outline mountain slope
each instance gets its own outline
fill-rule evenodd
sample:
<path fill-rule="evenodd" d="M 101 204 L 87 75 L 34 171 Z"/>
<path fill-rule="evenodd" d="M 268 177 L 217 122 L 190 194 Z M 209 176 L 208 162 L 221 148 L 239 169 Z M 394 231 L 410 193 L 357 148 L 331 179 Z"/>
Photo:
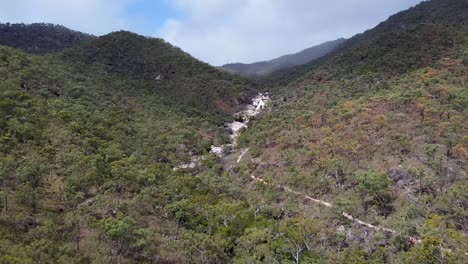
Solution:
<path fill-rule="evenodd" d="M 271 90 L 273 101 L 241 131 L 238 146 L 221 158 L 209 152 L 210 146 L 228 143 L 223 123 L 254 92 L 255 82 L 216 71 L 161 40 L 142 37 L 128 32 L 116 32 L 53 54 L 33 55 L 8 47 L 0 46 L 0 263 L 376 263 L 467 263 L 467 233 L 468 88 L 468 39 L 466 27 L 466 0 L 431 0 L 394 16 L 377 27 L 347 42 L 331 53 L 303 67 Z M 192 170 L 172 169 L 192 161 L 198 163 Z M 225 171 L 223 162 L 230 159 L 233 167 Z"/>
<path fill-rule="evenodd" d="M 50 24 L 39 23 L 29 24 L 11 24 L 0 24 L 0 45 L 4 45 L 14 47 L 30 53 L 43 54 L 58 51 L 85 42 L 89 41 L 95 38 L 94 36 L 71 30 L 62 26 Z"/>
<path fill-rule="evenodd" d="M 435 0 L 424 2 L 413 8 L 395 15 L 376 27 L 347 41 L 337 50 L 289 75 L 287 84 L 270 90 L 275 95 L 271 112 L 255 122 L 240 138 L 241 147 L 249 149 L 239 170 L 241 177 L 254 177 L 264 180 L 273 186 L 283 186 L 284 192 L 304 194 L 334 204 L 334 209 L 330 211 L 302 200 L 304 195 L 290 196 L 285 194 L 267 198 L 270 192 L 252 184 L 252 189 L 260 192 L 256 198 L 260 200 L 259 204 L 267 204 L 275 199 L 291 215 L 298 214 L 319 220 L 325 227 L 346 237 L 341 240 L 345 248 L 336 262 L 368 263 L 378 258 L 384 263 L 440 263 L 440 259 L 452 263 L 466 263 L 467 227 L 466 200 L 468 159 L 466 135 L 468 128 L 468 2 L 459 0 Z M 387 233 L 376 232 L 348 222 L 341 213 L 349 214 L 368 223 L 387 227 L 397 231 L 393 238 Z M 422 243 L 413 244 L 404 241 L 406 237 L 418 237 Z M 303 259 L 314 256 L 315 251 L 309 251 Z M 395 249 L 392 254 L 381 247 Z M 350 254 L 358 259 L 349 260 Z"/>
<path fill-rule="evenodd" d="M 361 88 L 374 84 L 373 78 L 378 79 L 388 79 L 412 70 L 437 63 L 445 55 L 455 51 L 459 51 L 464 45 L 465 30 L 468 18 L 467 5 L 466 1 L 454 0 L 444 1 L 427 1 L 406 11 L 393 15 L 386 21 L 362 34 L 357 35 L 347 41 L 336 50 L 316 61 L 295 69 L 290 77 L 288 72 L 283 72 L 281 77 L 297 84 L 304 80 L 304 84 L 313 81 L 348 79 L 360 79 L 362 83 Z"/>
<path fill-rule="evenodd" d="M 453 50 L 459 50 L 464 44 L 463 38 L 468 14 L 465 12 L 467 3 L 459 0 L 449 0 L 445 1 L 427 1 L 405 12 L 401 12 L 392 16 L 386 21 L 371 29 L 348 40 L 337 49 L 325 56 L 308 64 L 274 72 L 269 77 L 273 85 L 278 84 L 285 85 L 292 82 L 296 86 L 304 80 L 304 83 L 310 83 L 314 80 L 319 82 L 323 80 L 360 79 L 361 83 L 357 85 L 363 88 L 374 85 L 373 77 L 376 80 L 380 78 L 386 79 L 427 65 L 433 65 L 447 53 Z"/>
<path fill-rule="evenodd" d="M 172 237 L 181 233 L 179 205 L 183 200 L 200 199 L 199 206 L 205 206 L 228 199 L 239 199 L 237 187 L 232 187 L 230 178 L 222 178 L 217 160 L 208 153 L 211 145 L 227 143 L 228 139 L 224 134 L 223 122 L 234 118 L 229 115 L 247 99 L 255 83 L 219 71 L 160 40 L 146 38 L 126 32 L 117 32 L 76 45 L 72 48 L 45 55 L 34 55 L 8 47 L 0 46 L 0 248 L 0 262 L 31 263 L 35 262 L 52 263 L 115 262 L 117 256 L 121 259 L 147 263 L 156 262 L 162 263 L 187 262 L 190 254 L 182 253 L 181 246 L 174 246 Z M 193 155 L 205 155 L 202 166 L 192 171 L 174 171 L 173 167 L 189 161 Z M 116 237 L 112 230 L 125 226 L 121 238 Z M 223 179 L 219 184 L 210 180 L 216 178 Z"/>
<path fill-rule="evenodd" d="M 248 95 L 255 93 L 256 84 L 241 78 L 224 73 L 205 63 L 198 61 L 188 54 L 161 39 L 148 38 L 124 31 L 112 33 L 63 52 L 63 58 L 72 65 L 77 65 L 79 69 L 87 70 L 87 64 L 99 67 L 108 74 L 120 79 L 131 79 L 139 82 L 148 89 L 173 101 L 181 106 L 189 108 L 194 111 L 209 113 L 213 115 L 217 114 L 225 118 L 236 111 L 240 104 L 247 99 Z"/>
<path fill-rule="evenodd" d="M 285 55 L 268 61 L 252 63 L 250 64 L 236 63 L 223 65 L 221 68 L 231 72 L 237 73 L 245 75 L 260 75 L 264 76 L 272 73 L 276 71 L 284 70 L 295 66 L 302 65 L 308 63 L 325 55 L 330 52 L 336 48 L 346 40 L 341 38 L 336 40 L 323 43 L 319 45 L 309 48 L 297 53 L 293 54 Z"/>

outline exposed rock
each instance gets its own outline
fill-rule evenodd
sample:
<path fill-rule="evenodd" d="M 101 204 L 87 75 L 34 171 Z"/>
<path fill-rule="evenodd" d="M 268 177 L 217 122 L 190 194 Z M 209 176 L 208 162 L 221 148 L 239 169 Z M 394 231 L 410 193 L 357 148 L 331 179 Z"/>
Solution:
<path fill-rule="evenodd" d="M 346 232 L 346 228 L 342 225 L 341 225 L 336 229 L 337 233 L 341 234 L 345 234 Z"/>
<path fill-rule="evenodd" d="M 210 153 L 212 153 L 221 158 L 222 157 L 224 156 L 224 150 L 223 146 L 211 146 Z"/>
<path fill-rule="evenodd" d="M 353 235 L 352 229 L 348 229 L 346 233 L 346 240 L 349 244 L 350 243 L 352 242 L 354 238 L 354 233 Z"/>
<path fill-rule="evenodd" d="M 177 153 L 181 154 L 186 152 L 187 148 L 185 144 L 179 144 L 176 150 Z"/>
<path fill-rule="evenodd" d="M 400 169 L 392 169 L 387 172 L 387 175 L 401 188 L 409 185 L 413 182 L 413 178 L 411 174 L 404 170 Z"/>
<path fill-rule="evenodd" d="M 237 139 L 240 135 L 241 131 L 241 129 L 246 128 L 247 128 L 247 124 L 236 121 L 233 121 L 235 122 L 228 123 L 227 126 L 230 132 L 230 137 L 233 145 L 235 146 L 237 143 Z"/>
<path fill-rule="evenodd" d="M 225 158 L 229 153 L 225 150 L 231 149 L 237 145 L 237 140 L 241 133 L 242 129 L 246 129 L 250 120 L 251 120 L 256 116 L 261 113 L 264 109 L 271 101 L 271 100 L 267 93 L 264 94 L 260 93 L 252 99 L 252 103 L 246 106 L 242 111 L 238 112 L 233 115 L 235 121 L 224 124 L 232 142 L 229 144 L 218 146 L 211 146 L 210 153 L 214 154 L 220 158 Z M 185 169 L 193 169 L 200 164 L 200 157 L 195 154 L 191 154 L 192 158 L 191 163 L 182 164 L 174 168 L 174 170 Z M 243 155 L 245 154 L 246 150 L 242 150 L 237 162 L 239 162 Z M 183 149 L 180 145 L 178 149 Z"/>
<path fill-rule="evenodd" d="M 173 168 L 174 171 L 186 169 L 193 169 L 197 167 L 201 162 L 201 158 L 198 156 L 192 156 L 191 158 L 191 162 L 189 163 L 182 164 L 178 166 Z"/>

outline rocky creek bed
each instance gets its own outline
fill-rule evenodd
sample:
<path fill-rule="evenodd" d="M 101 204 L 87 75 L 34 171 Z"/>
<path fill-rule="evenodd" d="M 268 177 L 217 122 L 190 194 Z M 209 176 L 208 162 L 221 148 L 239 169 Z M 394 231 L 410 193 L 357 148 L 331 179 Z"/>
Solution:
<path fill-rule="evenodd" d="M 249 149 L 241 149 L 236 151 L 238 137 L 239 137 L 243 129 L 247 129 L 251 120 L 261 113 L 271 101 L 271 99 L 267 93 L 260 93 L 252 98 L 252 102 L 244 107 L 244 109 L 234 114 L 234 122 L 227 122 L 224 124 L 226 132 L 229 134 L 230 140 L 230 144 L 220 145 L 212 145 L 210 149 L 210 153 L 214 154 L 221 159 L 227 159 L 228 155 L 233 160 L 233 155 L 237 157 L 236 163 L 239 163 L 242 158 Z M 192 155 L 189 163 L 185 163 L 174 167 L 174 170 L 187 169 L 194 169 L 200 164 L 204 156 Z"/>

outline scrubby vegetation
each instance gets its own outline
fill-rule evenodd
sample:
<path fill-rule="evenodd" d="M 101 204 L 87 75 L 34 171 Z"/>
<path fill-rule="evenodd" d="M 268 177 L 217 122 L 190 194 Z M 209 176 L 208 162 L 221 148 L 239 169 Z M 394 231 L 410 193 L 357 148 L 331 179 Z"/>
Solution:
<path fill-rule="evenodd" d="M 225 195 L 222 182 L 206 183 L 196 180 L 191 173 L 173 172 L 172 167 L 190 159 L 191 154 L 206 154 L 212 144 L 227 141 L 221 124 L 255 89 L 254 83 L 218 71 L 160 40 L 143 38 L 126 32 L 117 32 L 63 52 L 45 56 L 30 55 L 8 47 L 0 47 L 1 96 L 0 111 L 1 157 L 0 161 L 1 201 L 1 263 L 107 262 L 133 259 L 144 262 L 164 261 L 175 262 L 186 257 L 174 246 L 172 237 L 179 235 L 183 219 L 193 219 L 181 211 L 185 206 L 193 207 L 196 203 L 191 196 L 212 197 L 210 201 L 197 203 L 202 206 Z M 219 177 L 219 168 L 212 173 L 206 168 L 204 180 Z M 206 160 L 208 168 L 218 162 Z M 142 71 L 138 66 L 144 59 L 145 63 Z M 131 53 L 146 48 L 146 53 Z M 173 88 L 184 84 L 180 90 Z M 159 250 L 170 252 L 158 254 Z M 155 74 L 162 76 L 155 80 Z"/>
<path fill-rule="evenodd" d="M 210 145 L 228 142 L 222 127 L 252 94 L 265 88 L 255 82 L 220 72 L 161 40 L 142 37 L 128 32 L 116 32 L 46 55 L 23 53 L 29 48 L 0 46 L 0 263 L 467 263 L 467 193 L 468 20 L 465 0 L 432 0 L 397 15 L 373 29 L 348 41 L 342 48 L 279 82 L 271 80 L 273 103 L 239 138 L 239 148 L 249 148 L 242 161 L 226 172 L 217 156 L 208 153 Z M 193 154 L 204 155 L 200 165 L 192 170 L 173 170 L 174 166 L 189 161 Z M 396 231 L 375 230 L 344 217 L 343 213 Z M 296 194 L 306 194 L 334 205 L 327 207 Z M 252 174 L 265 182 L 252 181 Z"/>
<path fill-rule="evenodd" d="M 467 185 L 467 167 L 466 144 L 468 93 L 468 65 L 466 61 L 468 50 L 468 20 L 465 1 L 429 1 L 391 18 L 374 29 L 350 40 L 343 49 L 317 63 L 309 65 L 301 75 L 291 76 L 292 82 L 286 87 L 279 87 L 275 90 L 276 106 L 241 136 L 242 146 L 249 146 L 252 158 L 241 171 L 333 203 L 343 211 L 356 217 L 400 231 L 402 236 L 416 236 L 422 238 L 422 244 L 410 247 L 397 237 L 385 238 L 368 230 L 362 235 L 356 226 L 349 226 L 346 219 L 335 217 L 333 221 L 322 220 L 331 227 L 344 225 L 348 235 L 344 240 L 349 248 L 357 250 L 364 245 L 363 262 L 371 262 L 373 254 L 382 254 L 378 246 L 386 246 L 384 262 L 431 263 L 466 263 L 466 195 L 462 194 Z M 307 203 L 302 202 L 289 209 L 295 214 L 309 210 L 309 217 L 323 218 L 323 212 L 310 209 Z"/>

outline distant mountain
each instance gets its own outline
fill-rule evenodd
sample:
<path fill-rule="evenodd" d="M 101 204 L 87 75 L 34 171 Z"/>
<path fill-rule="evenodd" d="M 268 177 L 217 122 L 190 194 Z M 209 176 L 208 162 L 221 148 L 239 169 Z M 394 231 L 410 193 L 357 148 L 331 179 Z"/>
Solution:
<path fill-rule="evenodd" d="M 353 37 L 323 57 L 305 64 L 274 72 L 269 77 L 272 81 L 271 86 L 275 84 L 291 84 L 296 87 L 299 83 L 308 85 L 313 81 L 321 82 L 331 80 L 355 80 L 358 85 L 352 91 L 363 90 L 378 83 L 382 84 L 382 80 L 386 80 L 413 70 L 438 63 L 445 56 L 464 45 L 468 16 L 468 2 L 463 0 L 433 0 L 423 2 L 419 5 L 393 15 L 375 27 Z"/>
<path fill-rule="evenodd" d="M 13 24 L 8 23 L 4 24 L 0 24 L 0 45 L 10 46 L 30 53 L 43 54 L 57 51 L 62 49 L 71 47 L 77 44 L 85 42 L 96 38 L 95 36 L 75 31 L 59 25 L 42 23 L 26 24 Z"/>
<path fill-rule="evenodd" d="M 327 42 L 304 50 L 300 52 L 293 54 L 286 55 L 267 61 L 251 63 L 252 64 L 237 63 L 227 64 L 220 67 L 230 72 L 238 73 L 244 75 L 267 75 L 273 72 L 283 70 L 292 67 L 305 64 L 310 62 L 327 54 L 333 50 L 341 44 L 347 40 L 343 38 L 341 38 L 336 40 Z"/>

